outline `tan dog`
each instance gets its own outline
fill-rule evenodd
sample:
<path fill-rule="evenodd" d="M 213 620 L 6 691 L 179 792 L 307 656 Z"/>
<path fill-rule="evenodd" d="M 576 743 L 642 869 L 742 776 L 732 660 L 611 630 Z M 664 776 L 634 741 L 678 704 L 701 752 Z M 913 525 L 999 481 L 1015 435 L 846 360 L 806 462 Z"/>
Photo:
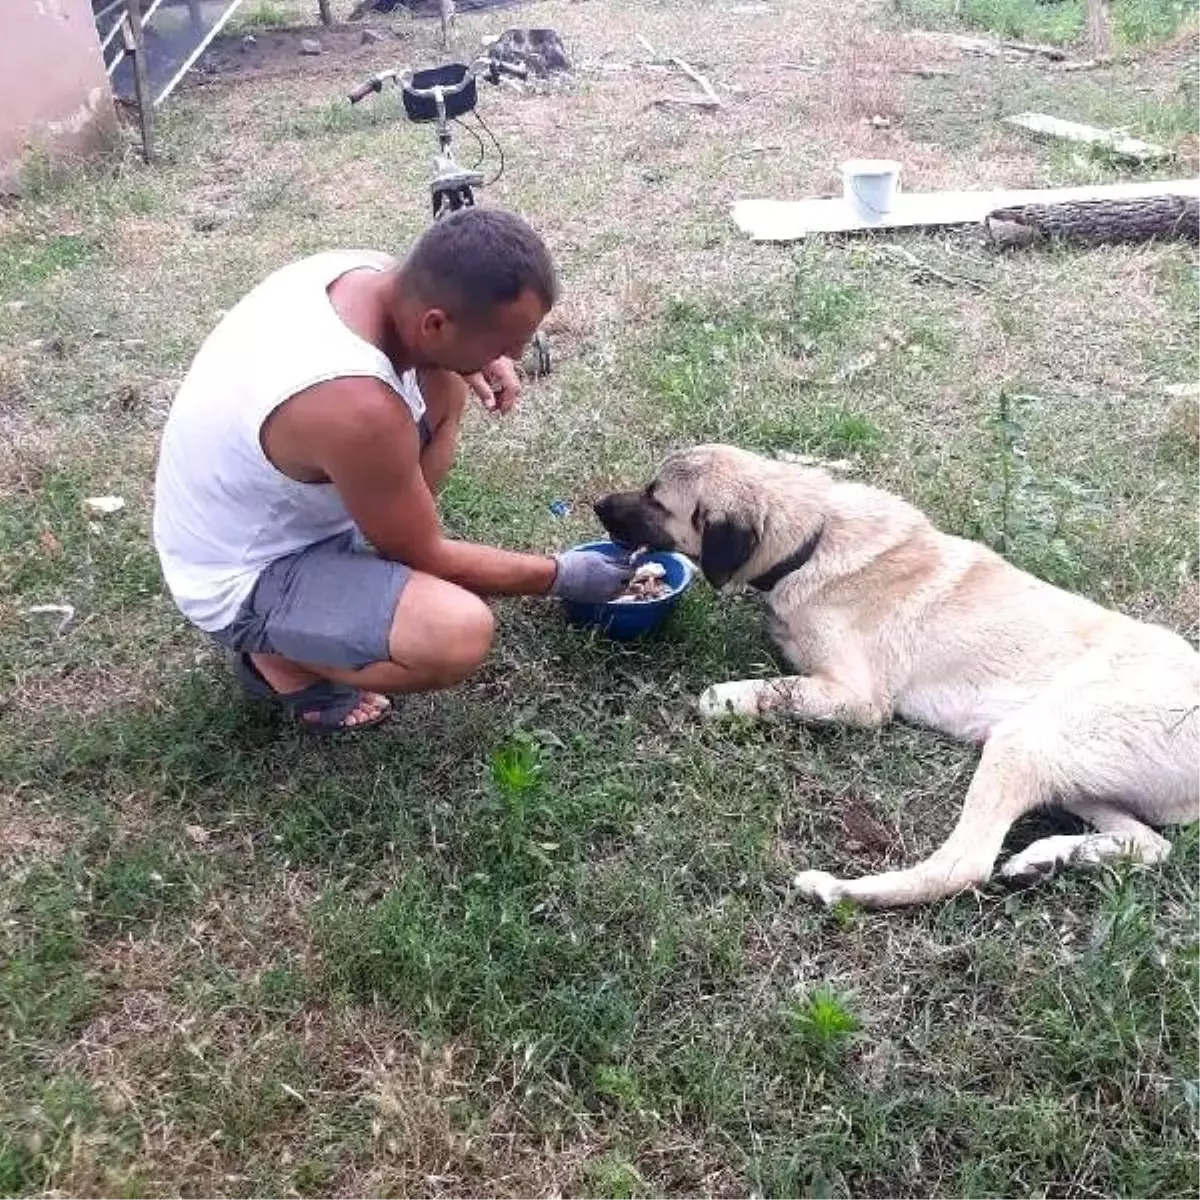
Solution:
<path fill-rule="evenodd" d="M 897 716 L 985 746 L 959 821 L 948 839 L 930 858 L 908 869 L 845 881 L 822 871 L 804 871 L 794 881 L 801 892 L 831 904 L 844 899 L 875 906 L 911 904 L 946 896 L 989 879 L 1009 826 L 1032 809 L 1057 803 L 1089 823 L 1098 833 L 1044 838 L 1009 860 L 1001 873 L 1012 878 L 1033 877 L 1068 861 L 1094 862 L 1130 853 L 1149 863 L 1165 858 L 1171 845 L 1148 826 L 1192 822 L 1200 816 L 1200 657 L 1185 640 L 1165 628 L 1136 621 L 1034 578 L 979 544 L 941 533 L 921 512 L 891 494 L 814 469 L 772 461 L 730 447 L 713 445 L 671 455 L 644 491 L 612 494 L 595 505 L 599 518 L 617 542 L 678 550 L 696 560 L 712 585 L 746 584 L 763 592 L 779 647 L 802 675 L 716 684 L 700 697 L 703 715 L 787 713 L 803 720 L 877 727 Z"/>

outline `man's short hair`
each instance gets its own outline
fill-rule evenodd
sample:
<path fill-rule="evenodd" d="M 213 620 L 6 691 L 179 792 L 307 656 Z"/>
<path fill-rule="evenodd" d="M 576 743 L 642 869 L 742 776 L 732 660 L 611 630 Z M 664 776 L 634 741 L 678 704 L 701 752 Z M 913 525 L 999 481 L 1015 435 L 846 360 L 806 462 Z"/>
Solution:
<path fill-rule="evenodd" d="M 548 312 L 558 298 L 558 282 L 553 264 L 543 240 L 524 220 L 514 214 L 490 208 L 467 208 L 441 218 L 423 232 L 402 266 L 399 285 L 402 292 L 428 306 L 440 308 L 457 320 L 479 319 L 503 304 L 511 303 L 528 290 L 536 294 Z"/>

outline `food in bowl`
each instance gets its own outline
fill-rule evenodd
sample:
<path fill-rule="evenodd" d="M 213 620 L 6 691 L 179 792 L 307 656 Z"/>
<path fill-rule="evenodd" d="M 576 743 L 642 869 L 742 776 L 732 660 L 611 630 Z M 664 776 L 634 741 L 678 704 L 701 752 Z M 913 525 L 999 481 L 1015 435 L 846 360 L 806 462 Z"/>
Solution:
<path fill-rule="evenodd" d="M 671 589 L 666 579 L 666 568 L 659 562 L 647 562 L 638 567 L 623 592 L 614 598 L 612 603 L 640 603 L 659 599 L 670 593 Z"/>

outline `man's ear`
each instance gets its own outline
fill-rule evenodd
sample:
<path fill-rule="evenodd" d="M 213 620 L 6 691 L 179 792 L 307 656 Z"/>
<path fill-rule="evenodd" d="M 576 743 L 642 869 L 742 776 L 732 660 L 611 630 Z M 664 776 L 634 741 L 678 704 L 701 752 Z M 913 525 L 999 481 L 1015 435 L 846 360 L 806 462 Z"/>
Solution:
<path fill-rule="evenodd" d="M 428 337 L 436 337 L 441 334 L 449 323 L 449 319 L 445 311 L 439 308 L 429 308 L 422 314 L 420 328 L 422 334 Z"/>
<path fill-rule="evenodd" d="M 760 540 L 758 532 L 743 521 L 727 516 L 718 516 L 704 521 L 701 542 L 700 566 L 708 582 L 715 588 L 723 587 L 737 571 L 743 567 L 757 548 Z"/>

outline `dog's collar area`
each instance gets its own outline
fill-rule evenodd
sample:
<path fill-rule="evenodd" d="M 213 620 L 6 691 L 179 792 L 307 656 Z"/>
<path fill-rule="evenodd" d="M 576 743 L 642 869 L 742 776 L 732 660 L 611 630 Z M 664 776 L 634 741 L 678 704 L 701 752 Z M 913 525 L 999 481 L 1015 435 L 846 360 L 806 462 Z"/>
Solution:
<path fill-rule="evenodd" d="M 796 551 L 767 571 L 747 581 L 750 587 L 762 592 L 769 592 L 784 578 L 803 567 L 813 556 L 822 538 L 823 524 L 799 546 Z"/>

